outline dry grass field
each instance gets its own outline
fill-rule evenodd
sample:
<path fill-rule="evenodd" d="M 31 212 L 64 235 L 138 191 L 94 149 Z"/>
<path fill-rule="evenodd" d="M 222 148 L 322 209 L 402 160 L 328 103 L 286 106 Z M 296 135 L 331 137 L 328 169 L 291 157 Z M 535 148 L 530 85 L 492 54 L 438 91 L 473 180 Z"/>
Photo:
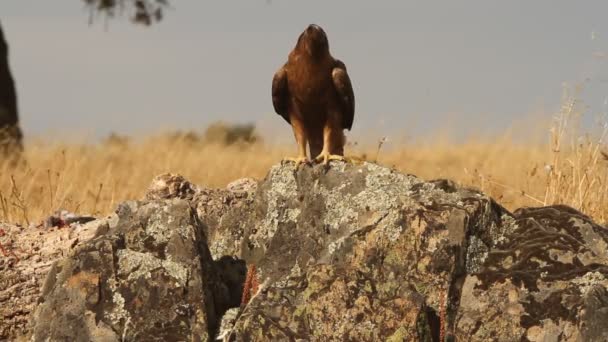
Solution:
<path fill-rule="evenodd" d="M 270 167 L 285 156 L 294 154 L 295 146 L 271 146 L 258 141 L 230 145 L 211 143 L 193 134 L 178 135 L 164 134 L 137 140 L 114 138 L 98 144 L 61 144 L 45 141 L 28 143 L 24 154 L 27 165 L 15 167 L 5 163 L 0 166 L 0 221 L 28 224 L 37 223 L 55 210 L 64 209 L 74 212 L 98 215 L 111 212 L 120 201 L 140 198 L 154 176 L 166 172 L 180 173 L 199 186 L 221 187 L 233 180 L 243 177 L 263 178 Z M 545 143 L 515 143 L 508 133 L 490 140 L 472 140 L 453 144 L 445 139 L 436 139 L 431 142 L 406 144 L 389 148 L 382 146 L 348 146 L 347 154 L 359 156 L 426 179 L 449 178 L 461 184 L 477 188 L 492 196 L 509 209 L 525 206 L 537 206 L 562 203 L 581 210 L 600 222 L 608 222 L 608 162 L 604 142 L 608 133 L 606 124 L 593 135 L 582 135 L 578 130 L 574 102 L 566 102 L 546 133 Z"/>

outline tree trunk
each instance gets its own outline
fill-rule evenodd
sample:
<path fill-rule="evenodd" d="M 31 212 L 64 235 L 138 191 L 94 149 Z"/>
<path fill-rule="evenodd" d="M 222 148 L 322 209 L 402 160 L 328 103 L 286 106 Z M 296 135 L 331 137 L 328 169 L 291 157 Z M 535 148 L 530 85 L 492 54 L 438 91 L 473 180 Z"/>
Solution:
<path fill-rule="evenodd" d="M 22 133 L 19 127 L 18 120 L 17 96 L 13 78 L 10 71 L 8 59 L 8 45 L 4 36 L 1 24 L 0 25 L 0 154 L 12 153 L 22 150 Z"/>

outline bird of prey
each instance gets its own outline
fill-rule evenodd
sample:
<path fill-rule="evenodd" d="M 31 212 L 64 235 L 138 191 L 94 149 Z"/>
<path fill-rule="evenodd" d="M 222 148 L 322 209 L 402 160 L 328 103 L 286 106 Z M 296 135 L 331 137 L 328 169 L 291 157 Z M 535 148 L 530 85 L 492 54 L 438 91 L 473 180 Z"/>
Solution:
<path fill-rule="evenodd" d="M 274 75 L 272 82 L 272 99 L 275 112 L 281 116 L 292 126 L 299 153 L 297 157 L 285 159 L 295 162 L 297 166 L 308 161 L 306 151 L 308 143 L 311 157 L 326 164 L 331 160 L 344 160 L 344 151 L 345 137 L 342 129 L 351 129 L 354 117 L 355 103 L 353 88 L 344 63 L 332 57 L 329 50 L 329 45 L 326 33 L 319 25 L 310 24 L 300 35 L 296 45 L 289 55 L 287 61 Z"/>

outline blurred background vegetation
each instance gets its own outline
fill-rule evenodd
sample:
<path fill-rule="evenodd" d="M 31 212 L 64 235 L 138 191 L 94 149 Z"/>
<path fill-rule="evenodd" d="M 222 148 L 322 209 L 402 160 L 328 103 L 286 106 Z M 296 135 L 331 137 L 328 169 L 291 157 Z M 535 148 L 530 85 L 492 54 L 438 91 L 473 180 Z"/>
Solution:
<path fill-rule="evenodd" d="M 9 66 L 10 52 L 4 39 L 0 40 L 0 85 L 0 130 L 10 133 L 0 137 L 0 145 L 8 138 L 16 148 L 6 149 L 0 163 L 0 221 L 32 224 L 59 209 L 98 215 L 111 212 L 120 201 L 141 197 L 153 177 L 164 172 L 178 172 L 200 186 L 221 187 L 238 178 L 247 177 L 262 178 L 272 165 L 295 153 L 295 143 L 280 144 L 265 142 L 253 123 L 216 122 L 200 130 L 168 131 L 136 138 L 113 133 L 98 143 L 63 142 L 58 139 L 30 139 L 23 149 L 18 122 L 17 96 Z M 448 178 L 485 192 L 510 209 L 526 206 L 538 206 L 560 203 L 569 205 L 586 213 L 600 222 L 608 222 L 608 154 L 606 148 L 608 133 L 608 120 L 601 118 L 591 134 L 580 127 L 581 118 L 590 115 L 575 91 L 567 91 L 552 121 L 539 123 L 538 139 L 515 144 L 512 131 L 506 130 L 500 135 L 485 137 L 481 134 L 456 142 L 438 133 L 423 141 L 391 143 L 391 148 L 386 147 L 387 140 L 382 136 L 373 144 L 348 140 L 347 155 L 389 166 L 427 179 Z M 90 12 L 91 21 L 124 16 L 136 24 L 151 25 L 161 20 L 172 4 L 164 0 L 83 0 Z M 22 158 L 17 163 L 5 154 L 10 150 Z"/>

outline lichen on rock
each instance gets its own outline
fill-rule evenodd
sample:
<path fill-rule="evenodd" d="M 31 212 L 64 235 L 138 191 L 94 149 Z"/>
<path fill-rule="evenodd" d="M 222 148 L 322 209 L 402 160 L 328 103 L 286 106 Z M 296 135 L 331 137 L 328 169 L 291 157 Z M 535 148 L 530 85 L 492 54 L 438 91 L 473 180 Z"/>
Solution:
<path fill-rule="evenodd" d="M 43 296 L 32 320 L 32 340 L 91 340 L 91 333 L 86 317 L 91 316 L 124 340 L 210 340 L 219 322 L 214 306 L 212 291 L 216 279 L 214 265 L 206 246 L 204 234 L 193 211 L 188 203 L 182 200 L 171 200 L 130 203 L 119 208 L 117 225 L 105 234 L 94 238 L 77 249 L 67 258 L 58 263 L 59 271 L 54 282 Z M 83 273 L 98 274 L 99 280 L 94 288 L 79 280 Z M 86 300 L 90 293 L 100 293 L 95 301 Z M 70 307 L 66 307 L 63 298 L 71 298 Z M 52 311 L 56 317 L 49 320 Z"/>

